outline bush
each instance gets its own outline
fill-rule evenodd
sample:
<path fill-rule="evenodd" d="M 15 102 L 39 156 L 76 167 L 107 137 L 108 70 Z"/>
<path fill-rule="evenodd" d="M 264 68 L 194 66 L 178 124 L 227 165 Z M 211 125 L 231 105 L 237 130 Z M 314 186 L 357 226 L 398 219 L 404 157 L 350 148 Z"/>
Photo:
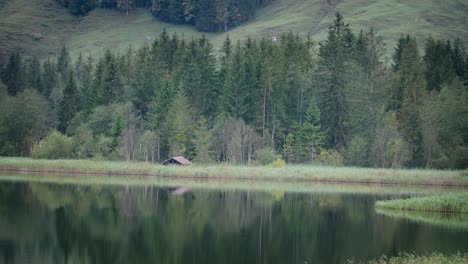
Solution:
<path fill-rule="evenodd" d="M 319 155 L 318 159 L 321 164 L 324 165 L 330 166 L 334 166 L 338 167 L 339 166 L 343 166 L 344 162 L 344 157 L 338 151 L 329 149 L 331 150 L 322 150 Z"/>
<path fill-rule="evenodd" d="M 352 139 L 346 151 L 346 163 L 349 165 L 356 166 L 360 166 L 362 167 L 367 165 L 368 163 L 368 157 L 367 153 L 368 149 L 368 142 L 366 138 L 359 136 L 357 136 Z"/>
<path fill-rule="evenodd" d="M 37 159 L 52 159 L 71 158 L 73 155 L 73 139 L 61 134 L 60 132 L 54 131 L 47 137 L 41 141 L 33 148 L 31 156 Z"/>
<path fill-rule="evenodd" d="M 286 162 L 282 159 L 278 159 L 274 161 L 270 164 L 270 165 L 275 168 L 279 168 L 284 167 L 286 166 Z"/>
<path fill-rule="evenodd" d="M 452 168 L 459 169 L 464 169 L 468 168 L 468 148 L 463 146 L 457 146 L 454 151 L 452 157 L 453 163 Z"/>
<path fill-rule="evenodd" d="M 278 160 L 282 157 L 280 155 L 275 152 L 272 148 L 267 147 L 267 148 L 260 149 L 256 151 L 255 156 L 255 160 L 259 162 L 260 164 L 265 165 L 273 163 L 273 162 Z"/>

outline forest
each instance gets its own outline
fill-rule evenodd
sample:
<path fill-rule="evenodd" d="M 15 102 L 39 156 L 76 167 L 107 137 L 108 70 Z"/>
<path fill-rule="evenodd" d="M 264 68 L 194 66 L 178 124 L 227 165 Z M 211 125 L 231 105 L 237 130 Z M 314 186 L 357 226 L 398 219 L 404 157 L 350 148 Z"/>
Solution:
<path fill-rule="evenodd" d="M 85 15 L 89 12 L 97 8 L 112 8 L 120 10 L 127 14 L 132 10 L 136 8 L 146 8 L 150 9 L 153 15 L 162 21 L 178 24 L 186 24 L 195 26 L 199 31 L 208 32 L 228 31 L 229 29 L 238 25 L 252 18 L 255 14 L 256 10 L 270 3 L 273 0 L 257 0 L 253 1 L 249 0 L 175 0 L 56 0 L 63 6 L 69 9 L 72 14 L 77 15 Z"/>
<path fill-rule="evenodd" d="M 212 45 L 205 37 L 189 39 L 165 31 L 152 43 L 138 48 L 130 47 L 122 54 L 108 52 L 98 59 L 91 54 L 81 54 L 72 61 L 65 45 L 57 58 L 24 58 L 18 51 L 0 59 L 0 155 L 55 159 L 62 158 L 121 160 L 160 162 L 168 157 L 182 155 L 198 163 L 267 164 L 279 159 L 291 164 L 315 164 L 389 168 L 402 167 L 465 169 L 468 165 L 468 59 L 462 40 L 426 38 L 422 49 L 411 35 L 402 35 L 390 58 L 385 57 L 385 44 L 375 30 L 354 32 L 338 12 L 324 41 L 317 43 L 310 38 L 288 33 L 275 40 L 264 38 L 233 42 L 227 37 L 220 51 L 215 53 Z"/>

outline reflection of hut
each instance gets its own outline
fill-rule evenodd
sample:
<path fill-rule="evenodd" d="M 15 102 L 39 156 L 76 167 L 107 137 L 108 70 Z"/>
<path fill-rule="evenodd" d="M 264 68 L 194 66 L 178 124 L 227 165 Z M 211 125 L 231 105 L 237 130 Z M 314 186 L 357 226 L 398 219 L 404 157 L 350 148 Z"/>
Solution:
<path fill-rule="evenodd" d="M 177 157 L 173 157 L 163 162 L 162 165 L 191 165 L 192 163 L 187 159 L 184 157 L 181 156 Z"/>

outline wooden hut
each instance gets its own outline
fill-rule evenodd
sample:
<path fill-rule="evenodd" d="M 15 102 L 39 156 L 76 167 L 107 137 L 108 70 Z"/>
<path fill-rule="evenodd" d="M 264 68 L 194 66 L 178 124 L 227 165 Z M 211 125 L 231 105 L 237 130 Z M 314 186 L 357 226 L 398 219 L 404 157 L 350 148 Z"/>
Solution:
<path fill-rule="evenodd" d="M 192 163 L 187 159 L 184 157 L 181 156 L 177 157 L 173 157 L 163 162 L 162 165 L 191 165 Z"/>

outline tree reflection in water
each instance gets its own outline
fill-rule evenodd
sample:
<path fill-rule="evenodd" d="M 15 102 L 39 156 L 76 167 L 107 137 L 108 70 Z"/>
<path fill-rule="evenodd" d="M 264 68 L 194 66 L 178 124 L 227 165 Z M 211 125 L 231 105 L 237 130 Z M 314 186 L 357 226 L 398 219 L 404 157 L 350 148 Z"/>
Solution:
<path fill-rule="evenodd" d="M 377 257 L 383 254 L 392 255 L 403 251 L 452 253 L 456 251 L 468 252 L 468 230 L 454 230 L 377 214 L 374 210 L 374 202 L 383 196 L 310 193 L 306 194 L 270 192 L 185 190 L 181 195 L 173 195 L 174 188 L 139 187 L 79 186 L 30 183 L 0 183 L 0 263 L 238 263 L 343 263 L 348 259 L 363 260 Z"/>

